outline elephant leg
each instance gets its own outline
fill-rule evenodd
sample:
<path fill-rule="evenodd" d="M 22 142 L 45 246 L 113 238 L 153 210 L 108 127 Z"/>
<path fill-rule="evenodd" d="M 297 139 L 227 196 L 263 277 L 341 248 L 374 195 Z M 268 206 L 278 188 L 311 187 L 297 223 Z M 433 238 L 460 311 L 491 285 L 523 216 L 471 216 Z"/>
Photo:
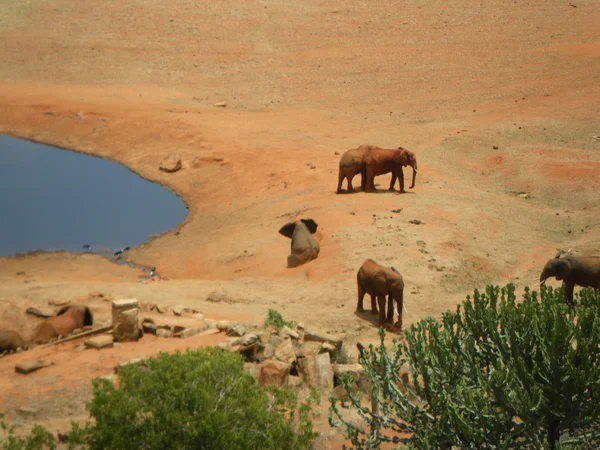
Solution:
<path fill-rule="evenodd" d="M 396 300 L 398 319 L 396 323 L 398 330 L 398 331 L 402 331 L 403 319 L 403 290 L 402 290 L 395 300 Z"/>
<path fill-rule="evenodd" d="M 573 298 L 574 294 L 574 287 L 575 283 L 572 281 L 567 281 L 569 282 L 565 282 L 565 292 L 566 302 L 571 305 L 575 304 Z"/>
<path fill-rule="evenodd" d="M 381 328 L 381 326 L 385 326 L 386 318 L 386 314 L 385 310 L 386 304 L 386 296 L 384 295 L 377 295 L 377 300 L 379 308 L 379 317 L 378 324 Z"/>
<path fill-rule="evenodd" d="M 371 192 L 375 191 L 374 180 L 374 175 L 373 170 L 367 167 L 366 172 L 366 179 L 365 192 Z"/>
<path fill-rule="evenodd" d="M 403 193 L 405 192 L 404 185 L 404 176 L 402 166 L 399 170 L 399 172 L 397 175 L 399 179 L 400 185 L 400 192 Z"/>
<path fill-rule="evenodd" d="M 390 185 L 389 190 L 390 191 L 395 191 L 395 187 L 394 187 L 397 177 L 395 173 L 396 172 L 392 172 L 392 176 Z"/>
<path fill-rule="evenodd" d="M 371 294 L 371 310 L 372 314 L 377 314 L 378 312 L 377 300 L 375 295 L 373 294 Z"/>
<path fill-rule="evenodd" d="M 338 178 L 338 182 L 337 191 L 336 191 L 338 194 L 342 192 L 342 184 L 345 177 L 341 169 L 340 169 Z"/>
<path fill-rule="evenodd" d="M 357 305 L 356 312 L 364 312 L 363 304 L 364 294 L 365 296 L 365 291 L 360 280 L 357 281 L 358 293 L 358 300 Z"/>
<path fill-rule="evenodd" d="M 306 256 L 303 254 L 290 254 L 287 259 L 287 264 L 288 268 L 294 268 L 299 266 L 303 264 L 307 261 Z"/>
<path fill-rule="evenodd" d="M 346 177 L 347 181 L 347 191 L 350 192 L 354 192 L 354 190 L 352 186 L 352 180 L 354 176 L 355 175 L 351 175 Z"/>
<path fill-rule="evenodd" d="M 391 293 L 388 296 L 387 308 L 388 306 L 387 315 L 387 322 L 391 324 L 393 324 L 394 312 L 394 298 Z"/>

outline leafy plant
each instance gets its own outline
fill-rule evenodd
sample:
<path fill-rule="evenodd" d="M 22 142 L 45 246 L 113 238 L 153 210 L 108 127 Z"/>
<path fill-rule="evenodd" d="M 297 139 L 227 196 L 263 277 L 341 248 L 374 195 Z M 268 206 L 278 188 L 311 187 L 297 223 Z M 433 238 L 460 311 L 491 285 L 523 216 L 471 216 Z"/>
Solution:
<path fill-rule="evenodd" d="M 40 450 L 45 449 L 52 450 L 56 449 L 56 440 L 52 434 L 41 426 L 37 425 L 34 427 L 30 435 L 24 438 L 14 435 L 15 426 L 9 426 L 3 419 L 0 423 L 0 427 L 3 431 L 6 437 L 4 440 L 0 440 L 0 449 L 5 450 Z M 0 420 L 4 416 L 0 414 Z"/>
<path fill-rule="evenodd" d="M 343 380 L 349 395 L 348 402 L 331 399 L 330 424 L 345 427 L 352 442 L 357 448 L 374 448 L 384 442 L 405 443 L 414 448 L 475 448 L 479 449 L 558 448 L 574 445 L 578 448 L 597 448 L 600 434 L 600 295 L 582 289 L 577 306 L 566 305 L 561 290 L 543 289 L 541 303 L 536 293 L 526 288 L 522 303 L 517 303 L 513 285 L 503 288 L 488 286 L 483 294 L 477 291 L 453 312 L 446 312 L 439 321 L 429 317 L 410 327 L 402 343 L 394 341 L 389 350 L 384 342 L 385 332 L 380 329 L 381 345 L 364 350 L 360 360 L 372 382 L 372 405 L 365 406 L 351 389 L 351 379 Z M 363 429 L 343 419 L 338 406 L 357 410 L 369 425 L 369 429 Z M 402 378 L 401 373 L 403 366 L 410 376 Z"/>
<path fill-rule="evenodd" d="M 311 406 L 299 405 L 294 395 L 277 391 L 271 396 L 248 374 L 243 371 L 243 360 L 240 355 L 212 348 L 173 354 L 163 353 L 140 364 L 126 366 L 120 372 L 119 388 L 104 379 L 93 380 L 94 396 L 88 407 L 95 422 L 76 432 L 79 443 L 90 449 L 127 449 L 132 448 L 155 449 L 175 448 L 180 449 L 247 449 L 307 449 L 316 436 L 306 410 Z"/>
<path fill-rule="evenodd" d="M 274 309 L 269 309 L 267 317 L 265 321 L 265 327 L 273 326 L 279 331 L 286 326 L 292 328 L 296 325 L 293 321 L 285 321 L 280 313 Z"/>

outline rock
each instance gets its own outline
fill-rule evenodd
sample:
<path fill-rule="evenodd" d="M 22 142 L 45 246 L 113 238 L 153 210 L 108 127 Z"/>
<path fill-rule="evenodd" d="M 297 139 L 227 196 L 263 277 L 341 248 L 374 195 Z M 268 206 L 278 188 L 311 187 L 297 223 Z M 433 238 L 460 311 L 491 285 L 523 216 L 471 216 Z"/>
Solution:
<path fill-rule="evenodd" d="M 113 336 L 109 335 L 104 335 L 96 337 L 86 340 L 84 343 L 86 347 L 91 348 L 101 349 L 106 348 L 113 347 L 113 343 L 114 341 Z"/>
<path fill-rule="evenodd" d="M 156 307 L 156 311 L 160 313 L 160 314 L 164 314 L 168 312 L 169 311 L 169 307 L 164 305 L 157 305 Z"/>
<path fill-rule="evenodd" d="M 296 360 L 296 355 L 291 339 L 287 338 L 275 349 L 274 355 L 275 359 L 290 364 L 294 363 Z"/>
<path fill-rule="evenodd" d="M 281 361 L 271 360 L 267 360 L 262 363 L 260 370 L 259 383 L 264 386 L 269 385 L 281 386 L 286 384 L 289 375 L 290 365 Z"/>
<path fill-rule="evenodd" d="M 216 323 L 216 328 L 220 331 L 227 331 L 229 330 L 231 326 L 229 321 L 225 320 L 221 320 Z"/>
<path fill-rule="evenodd" d="M 414 220 L 409 220 L 409 223 L 417 225 L 422 224 L 424 223 L 421 220 L 417 219 L 412 219 Z"/>
<path fill-rule="evenodd" d="M 152 323 L 148 322 L 143 322 L 142 325 L 143 333 L 156 334 L 158 327 L 158 326 Z"/>
<path fill-rule="evenodd" d="M 134 298 L 132 299 L 126 299 L 114 300 L 112 303 L 112 313 L 113 333 L 114 339 L 118 342 L 137 341 L 140 337 L 140 329 L 138 317 L 138 300 Z"/>
<path fill-rule="evenodd" d="M 183 308 L 178 306 L 177 306 L 173 308 L 173 311 L 174 315 L 179 316 L 181 316 L 183 313 Z"/>
<path fill-rule="evenodd" d="M 528 193 L 524 192 L 518 194 L 518 197 L 524 199 L 529 199 L 530 197 L 530 195 Z"/>
<path fill-rule="evenodd" d="M 32 360 L 28 361 L 24 361 L 19 363 L 15 366 L 15 372 L 27 375 L 28 374 L 36 371 L 43 368 L 53 365 L 53 362 L 48 360 Z"/>
<path fill-rule="evenodd" d="M 343 339 L 339 337 L 330 334 L 313 331 L 305 331 L 304 337 L 304 341 L 310 341 L 327 342 L 337 347 L 341 346 Z"/>
<path fill-rule="evenodd" d="M 298 367 L 303 379 L 309 386 L 313 386 L 322 389 L 331 389 L 333 386 L 333 373 L 329 353 L 322 353 L 315 356 L 311 356 L 298 359 Z"/>
<path fill-rule="evenodd" d="M 72 302 L 69 300 L 63 300 L 49 299 L 48 302 L 49 305 L 56 306 L 64 306 L 69 304 Z"/>
<path fill-rule="evenodd" d="M 356 344 L 348 341 L 344 341 L 341 346 L 336 358 L 336 361 L 341 364 L 354 364 L 358 363 L 359 359 L 359 354 Z"/>
<path fill-rule="evenodd" d="M 181 169 L 182 165 L 181 159 L 178 154 L 171 153 L 164 158 L 161 162 L 159 168 L 159 169 L 168 173 L 173 173 Z"/>
<path fill-rule="evenodd" d="M 158 328 L 156 331 L 156 336 L 158 337 L 167 338 L 171 337 L 171 331 L 167 329 L 163 328 Z"/>
<path fill-rule="evenodd" d="M 330 354 L 332 356 L 336 349 L 336 347 L 330 343 L 324 342 L 321 347 L 319 353 L 323 353 L 326 352 Z"/>
<path fill-rule="evenodd" d="M 301 345 L 296 348 L 296 354 L 297 358 L 304 357 L 312 356 L 316 356 L 320 351 L 322 346 L 322 342 L 318 341 L 307 341 Z"/>
<path fill-rule="evenodd" d="M 228 335 L 242 337 L 240 336 L 244 336 L 247 332 L 246 327 L 236 322 L 234 322 L 230 327 L 228 331 L 227 332 Z"/>
<path fill-rule="evenodd" d="M 234 299 L 228 295 L 224 293 L 213 291 L 206 297 L 206 301 L 212 302 L 215 303 L 231 303 L 229 304 L 239 303 L 239 301 Z"/>
<path fill-rule="evenodd" d="M 300 337 L 298 332 L 289 328 L 290 327 L 284 326 L 279 333 L 279 335 L 283 337 L 288 336 L 289 336 L 297 340 Z"/>
<path fill-rule="evenodd" d="M 114 368 L 114 372 L 117 373 L 121 369 L 126 366 L 134 364 L 139 364 L 143 362 L 145 360 L 142 358 L 138 357 L 120 363 L 115 366 Z"/>
<path fill-rule="evenodd" d="M 37 308 L 33 307 L 29 307 L 28 309 L 27 307 L 26 313 L 32 315 L 42 318 L 46 318 L 51 317 L 55 314 L 49 311 L 42 311 Z"/>
<path fill-rule="evenodd" d="M 197 320 L 199 320 L 204 321 L 205 317 L 205 315 L 200 313 L 194 313 L 192 317 Z"/>
<path fill-rule="evenodd" d="M 208 325 L 205 323 L 202 324 L 194 327 L 187 328 L 182 331 L 181 330 L 180 337 L 183 339 L 189 338 L 189 337 L 200 334 L 208 329 Z"/>
<path fill-rule="evenodd" d="M 240 341 L 240 344 L 244 346 L 248 346 L 253 344 L 259 341 L 259 337 L 255 334 L 250 334 L 250 333 L 243 336 Z"/>
<path fill-rule="evenodd" d="M 38 411 L 36 408 L 30 407 L 20 407 L 16 410 L 23 415 L 34 416 L 36 415 Z"/>
<path fill-rule="evenodd" d="M 220 102 L 218 102 L 213 105 L 216 107 L 225 107 L 227 106 L 226 102 L 222 101 Z"/>
<path fill-rule="evenodd" d="M 259 382 L 261 367 L 259 364 L 246 362 L 245 364 L 244 362 L 244 372 L 245 372 L 251 375 Z"/>
<path fill-rule="evenodd" d="M 292 375 L 289 375 L 287 385 L 291 387 L 298 387 L 302 386 L 303 382 L 301 377 Z"/>
<path fill-rule="evenodd" d="M 499 148 L 497 145 L 493 145 L 493 149 L 496 150 Z"/>

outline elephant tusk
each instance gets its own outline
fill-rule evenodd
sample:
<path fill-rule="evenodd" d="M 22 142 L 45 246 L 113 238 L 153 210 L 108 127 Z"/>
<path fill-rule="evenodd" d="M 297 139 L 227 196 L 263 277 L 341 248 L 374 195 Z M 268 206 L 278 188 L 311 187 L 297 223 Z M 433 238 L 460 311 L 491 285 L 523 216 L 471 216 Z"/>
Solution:
<path fill-rule="evenodd" d="M 412 169 L 414 170 L 414 173 L 418 174 L 418 171 L 416 169 Z"/>
<path fill-rule="evenodd" d="M 404 302 L 403 303 L 403 311 L 408 314 L 408 312 Z"/>

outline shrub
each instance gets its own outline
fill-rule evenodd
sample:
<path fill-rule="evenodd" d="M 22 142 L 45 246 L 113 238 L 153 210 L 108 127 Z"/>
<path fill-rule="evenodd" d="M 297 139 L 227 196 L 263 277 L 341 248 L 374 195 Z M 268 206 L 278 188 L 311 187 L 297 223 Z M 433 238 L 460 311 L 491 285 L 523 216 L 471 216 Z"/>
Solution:
<path fill-rule="evenodd" d="M 168 448 L 185 449 L 297 449 L 308 448 L 315 436 L 309 416 L 310 404 L 298 405 L 297 398 L 289 392 L 277 391 L 272 397 L 248 374 L 243 371 L 243 360 L 240 355 L 216 349 L 190 351 L 185 353 L 161 354 L 140 364 L 126 366 L 120 372 L 120 382 L 118 388 L 107 380 L 97 379 L 93 381 L 94 395 L 88 407 L 95 422 L 76 432 L 73 439 L 91 449 L 164 449 Z"/>
<path fill-rule="evenodd" d="M 38 425 L 34 427 L 30 435 L 25 438 L 14 435 L 14 426 L 10 426 L 2 420 L 0 423 L 0 427 L 3 431 L 7 439 L 0 440 L 0 449 L 5 450 L 40 450 L 45 449 L 52 450 L 56 449 L 56 441 L 53 435 L 42 427 Z M 4 415 L 0 414 L 0 419 L 2 419 Z"/>
<path fill-rule="evenodd" d="M 360 360 L 373 384 L 373 410 L 362 405 L 357 395 L 350 390 L 351 380 L 343 380 L 351 399 L 338 405 L 357 410 L 370 426 L 368 431 L 343 420 L 336 400 L 331 398 L 331 425 L 345 426 L 352 443 L 358 448 L 376 448 L 383 442 L 406 443 L 415 448 L 556 448 L 570 444 L 582 448 L 597 448 L 600 425 L 600 297 L 589 290 L 581 290 L 577 306 L 566 305 L 561 290 L 543 289 L 541 302 L 527 287 L 522 302 L 517 304 L 513 285 L 503 288 L 488 286 L 483 294 L 477 291 L 456 309 L 456 313 L 445 312 L 440 321 L 428 317 L 406 331 L 403 342 L 394 341 L 389 352 L 384 342 L 385 331 L 381 330 L 381 345 L 364 350 Z M 402 366 L 409 368 L 409 384 L 399 374 Z"/>
<path fill-rule="evenodd" d="M 269 309 L 267 318 L 265 320 L 265 327 L 273 326 L 279 331 L 286 326 L 291 328 L 295 326 L 295 323 L 292 321 L 285 321 L 280 313 L 274 309 Z"/>

